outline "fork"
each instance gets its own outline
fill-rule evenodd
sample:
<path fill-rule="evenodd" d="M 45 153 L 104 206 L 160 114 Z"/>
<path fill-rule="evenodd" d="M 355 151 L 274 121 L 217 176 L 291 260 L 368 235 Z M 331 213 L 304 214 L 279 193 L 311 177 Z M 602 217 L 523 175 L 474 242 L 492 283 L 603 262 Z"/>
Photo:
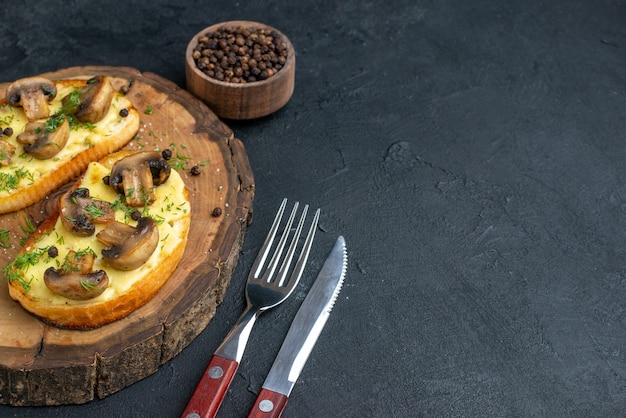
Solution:
<path fill-rule="evenodd" d="M 305 205 L 290 244 L 281 265 L 281 258 L 290 234 L 299 203 L 295 202 L 281 237 L 267 266 L 265 266 L 280 224 L 287 202 L 285 197 L 279 208 L 269 232 L 252 266 L 248 277 L 245 291 L 247 306 L 227 336 L 213 354 L 191 398 L 180 418 L 201 418 L 214 417 L 233 379 L 240 362 L 253 326 L 256 320 L 261 313 L 278 305 L 288 298 L 297 285 L 304 270 L 313 241 L 321 209 L 316 210 L 310 227 L 291 276 L 286 278 L 293 260 L 308 210 L 308 205 Z M 280 263 L 280 270 L 276 271 Z"/>

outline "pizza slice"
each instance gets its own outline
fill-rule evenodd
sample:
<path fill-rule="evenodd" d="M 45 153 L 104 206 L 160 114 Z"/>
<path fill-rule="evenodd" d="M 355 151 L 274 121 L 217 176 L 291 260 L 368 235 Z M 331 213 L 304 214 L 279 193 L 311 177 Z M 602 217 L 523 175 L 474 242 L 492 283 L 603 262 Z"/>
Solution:
<path fill-rule="evenodd" d="M 109 78 L 105 76 L 97 76 L 87 80 L 68 80 L 52 81 L 42 77 L 31 77 L 18 80 L 8 86 L 5 99 L 0 101 L 0 214 L 16 211 L 41 200 L 51 192 L 82 173 L 90 162 L 96 161 L 126 145 L 137 133 L 139 126 L 139 114 L 128 99 L 114 89 Z"/>

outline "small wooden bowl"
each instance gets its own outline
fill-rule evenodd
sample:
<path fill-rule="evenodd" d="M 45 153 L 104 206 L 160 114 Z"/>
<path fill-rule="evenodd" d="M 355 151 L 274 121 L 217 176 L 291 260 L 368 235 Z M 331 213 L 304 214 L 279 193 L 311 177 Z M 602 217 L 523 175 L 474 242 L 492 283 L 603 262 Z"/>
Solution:
<path fill-rule="evenodd" d="M 240 120 L 258 118 L 271 114 L 285 105 L 293 94 L 295 78 L 295 52 L 293 46 L 287 37 L 279 31 L 269 26 L 260 23 L 248 21 L 228 21 L 209 26 L 195 35 L 188 44 L 186 51 L 186 76 L 187 90 L 207 104 L 210 109 L 220 118 Z M 272 31 L 279 35 L 286 45 L 288 53 L 286 62 L 281 69 L 268 79 L 241 84 L 221 81 L 208 76 L 198 68 L 192 54 L 198 43 L 199 38 L 209 32 L 214 32 L 226 28 L 236 28 L 238 27 L 247 27 Z"/>

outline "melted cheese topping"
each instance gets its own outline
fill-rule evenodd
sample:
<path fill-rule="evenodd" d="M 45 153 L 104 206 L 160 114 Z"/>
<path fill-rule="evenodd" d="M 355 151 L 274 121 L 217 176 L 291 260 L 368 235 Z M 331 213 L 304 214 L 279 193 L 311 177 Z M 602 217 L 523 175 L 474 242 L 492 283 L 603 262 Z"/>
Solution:
<path fill-rule="evenodd" d="M 123 294 L 136 283 L 152 272 L 159 269 L 156 266 L 161 258 L 167 256 L 186 236 L 185 228 L 190 214 L 190 205 L 186 198 L 184 182 L 176 171 L 172 169 L 170 177 L 166 183 L 156 187 L 156 201 L 142 214 L 154 219 L 158 226 L 160 243 L 146 263 L 135 270 L 121 271 L 106 265 L 100 253 L 104 247 L 94 236 L 80 237 L 69 233 L 58 219 L 52 231 L 36 243 L 36 247 L 25 248 L 27 253 L 43 253 L 39 263 L 30 266 L 23 273 L 24 280 L 30 283 L 29 298 L 52 304 L 61 304 L 77 306 L 107 301 Z M 52 293 L 45 284 L 43 277 L 44 271 L 51 266 L 57 268 L 70 250 L 78 251 L 91 248 L 97 256 L 93 270 L 105 269 L 109 278 L 109 286 L 100 296 L 86 300 L 72 300 Z M 92 198 L 112 202 L 122 199 L 120 195 L 101 181 L 103 177 L 110 174 L 110 170 L 99 163 L 95 162 L 90 164 L 80 185 L 89 189 Z M 116 220 L 135 226 L 136 222 L 132 221 L 122 209 L 116 211 Z M 47 256 L 47 247 L 56 246 L 58 250 L 58 256 L 53 259 Z M 96 233 L 105 227 L 100 224 L 96 224 Z"/>
<path fill-rule="evenodd" d="M 24 130 L 24 126 L 29 122 L 21 107 L 13 107 L 7 104 L 0 106 L 0 130 L 10 126 L 14 132 L 11 137 L 1 137 L 15 147 L 15 153 L 12 157 L 10 166 L 0 166 L 0 196 L 8 196 L 16 191 L 27 187 L 41 177 L 55 169 L 61 163 L 72 160 L 76 155 L 96 144 L 100 138 L 116 135 L 131 121 L 119 115 L 120 110 L 132 107 L 130 101 L 116 91 L 108 112 L 104 118 L 90 127 L 83 125 L 71 129 L 69 138 L 64 148 L 52 158 L 45 160 L 39 160 L 24 152 L 22 145 L 17 142 L 17 136 Z M 62 99 L 69 94 L 76 90 L 76 86 L 69 85 L 65 83 L 57 83 L 57 95 L 50 105 L 50 115 L 57 113 L 62 107 Z M 9 180 L 18 179 L 17 187 L 6 185 Z"/>

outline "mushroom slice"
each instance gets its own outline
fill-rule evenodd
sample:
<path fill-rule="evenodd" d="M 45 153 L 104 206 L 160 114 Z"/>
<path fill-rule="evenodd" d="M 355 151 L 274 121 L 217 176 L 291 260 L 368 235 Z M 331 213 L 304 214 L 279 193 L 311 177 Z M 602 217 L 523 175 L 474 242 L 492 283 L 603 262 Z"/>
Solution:
<path fill-rule="evenodd" d="M 127 205 L 133 207 L 139 207 L 152 204 L 156 199 L 154 187 L 166 182 L 171 172 L 171 168 L 168 162 L 157 152 L 145 151 L 147 152 L 140 152 L 129 155 L 116 162 L 113 166 L 109 178 L 109 185 L 125 196 Z"/>
<path fill-rule="evenodd" d="M 91 198 L 89 189 L 85 188 L 76 188 L 65 193 L 59 198 L 60 218 L 63 225 L 67 230 L 76 235 L 81 236 L 89 236 L 93 235 L 95 231 L 95 227 L 94 223 L 105 223 L 115 220 L 115 213 L 110 203 L 102 200 Z"/>
<path fill-rule="evenodd" d="M 92 271 L 95 258 L 94 252 L 83 252 L 69 251 L 62 266 L 58 269 L 51 267 L 45 270 L 44 275 L 44 281 L 47 287 L 55 294 L 74 300 L 85 300 L 93 298 L 103 293 L 108 286 L 109 282 L 109 278 L 104 270 Z"/>
<path fill-rule="evenodd" d="M 103 119 L 108 112 L 114 95 L 114 89 L 108 77 L 104 76 L 97 76 L 88 80 L 86 85 L 77 92 L 69 94 L 62 99 L 62 104 L 68 113 L 73 113 L 80 122 L 87 123 L 95 123 Z M 79 95 L 76 98 L 75 94 Z"/>
<path fill-rule="evenodd" d="M 57 91 L 55 84 L 51 81 L 43 77 L 29 77 L 17 80 L 8 87 L 6 95 L 7 103 L 15 107 L 22 106 L 27 119 L 30 121 L 47 118 L 50 114 L 48 103 L 56 97 Z"/>
<path fill-rule="evenodd" d="M 15 152 L 15 146 L 8 142 L 4 140 L 0 140 L 0 165 L 5 167 L 10 165 L 12 157 Z"/>
<path fill-rule="evenodd" d="M 16 139 L 18 143 L 23 144 L 24 151 L 29 154 L 40 160 L 49 159 L 53 157 L 61 151 L 66 144 L 70 134 L 69 122 L 64 118 L 62 123 L 53 131 L 47 129 L 46 123 L 42 122 L 29 122 L 25 127 L 23 132 L 18 135 Z"/>
<path fill-rule="evenodd" d="M 119 270 L 133 270 L 144 264 L 148 260 L 155 250 L 159 242 L 159 232 L 156 224 L 150 217 L 141 217 L 138 222 L 136 227 L 131 226 L 117 221 L 109 222 L 104 229 L 96 234 L 96 238 L 108 248 L 102 250 L 103 257 L 109 265 Z"/>

